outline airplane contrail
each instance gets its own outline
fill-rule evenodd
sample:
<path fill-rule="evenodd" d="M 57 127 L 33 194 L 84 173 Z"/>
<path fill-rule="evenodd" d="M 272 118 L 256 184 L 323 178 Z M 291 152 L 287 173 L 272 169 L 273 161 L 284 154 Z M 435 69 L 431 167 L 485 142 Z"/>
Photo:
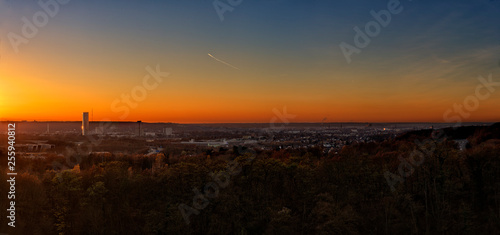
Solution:
<path fill-rule="evenodd" d="M 226 62 L 215 57 L 209 53 L 208 52 L 208 56 L 209 56 L 219 62 L 231 67 L 235 69 L 239 69 L 238 70 L 240 69 Z"/>

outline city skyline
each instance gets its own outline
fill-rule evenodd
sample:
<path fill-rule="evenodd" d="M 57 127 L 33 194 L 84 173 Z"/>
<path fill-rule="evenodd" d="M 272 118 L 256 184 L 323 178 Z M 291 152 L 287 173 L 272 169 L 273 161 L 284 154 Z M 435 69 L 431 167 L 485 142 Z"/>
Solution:
<path fill-rule="evenodd" d="M 480 89 L 478 93 L 476 88 L 490 78 L 492 84 L 500 82 L 500 46 L 499 1 L 458 2 L 449 0 L 436 2 L 426 1 L 328 2 L 283 1 L 242 1 L 221 15 L 211 3 L 134 1 L 86 2 L 73 1 L 46 8 L 35 2 L 0 1 L 1 38 L 0 63 L 0 120 L 80 121 L 82 112 L 94 112 L 93 120 L 193 123 L 267 123 L 276 115 L 274 110 L 294 116 L 289 122 L 444 122 L 452 121 L 473 122 L 494 122 L 500 119 L 498 86 Z M 27 24 L 23 16 L 38 30 L 22 44 L 13 35 L 24 37 L 23 30 Z M 32 23 L 39 11 L 50 15 L 45 25 Z M 488 98 L 479 99 L 473 110 L 454 107 L 474 104 L 477 93 Z M 355 46 L 358 50 L 347 56 L 341 45 Z M 356 45 L 356 36 L 364 43 Z"/>

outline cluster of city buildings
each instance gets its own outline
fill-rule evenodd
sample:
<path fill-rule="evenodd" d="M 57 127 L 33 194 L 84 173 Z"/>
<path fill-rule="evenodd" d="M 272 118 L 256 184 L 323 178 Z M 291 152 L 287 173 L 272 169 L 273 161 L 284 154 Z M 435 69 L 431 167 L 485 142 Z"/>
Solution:
<path fill-rule="evenodd" d="M 175 124 L 132 122 L 110 122 L 105 125 L 101 122 L 90 122 L 89 113 L 84 111 L 81 126 L 81 133 L 75 132 L 75 123 L 46 123 L 46 131 L 43 123 L 27 123 L 24 132 L 35 135 L 37 132 L 41 136 L 53 135 L 74 136 L 93 136 L 97 135 L 109 140 L 122 138 L 130 140 L 137 140 L 149 149 L 149 154 L 159 153 L 168 144 L 180 145 L 188 148 L 192 146 L 217 149 L 221 148 L 230 148 L 234 146 L 246 146 L 266 150 L 274 150 L 319 147 L 326 153 L 339 152 L 344 146 L 356 143 L 366 143 L 388 139 L 408 131 L 435 128 L 428 124 L 362 124 L 358 123 L 346 124 L 339 123 L 326 125 L 319 123 L 292 124 L 278 128 L 271 128 L 267 125 L 251 124 L 236 124 L 198 125 L 194 124 L 188 125 Z M 19 155 L 31 158 L 43 157 L 50 152 L 55 152 L 56 146 L 45 141 L 26 141 L 17 145 Z M 96 152 L 97 155 L 109 155 L 109 152 Z M 465 148 L 466 142 L 459 142 L 460 148 Z M 50 124 L 54 126 L 59 130 L 51 131 Z M 82 144 L 76 142 L 71 144 L 75 145 Z M 441 129 L 446 126 L 436 126 Z M 21 129 L 24 125 L 19 125 Z"/>

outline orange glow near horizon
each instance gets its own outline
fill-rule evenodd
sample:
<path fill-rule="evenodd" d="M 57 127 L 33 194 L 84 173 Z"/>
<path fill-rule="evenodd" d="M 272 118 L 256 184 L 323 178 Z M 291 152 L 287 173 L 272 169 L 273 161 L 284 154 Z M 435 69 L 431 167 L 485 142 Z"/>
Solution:
<path fill-rule="evenodd" d="M 228 111 L 224 109 L 214 109 L 210 111 L 204 110 L 182 109 L 177 109 L 170 111 L 165 110 L 160 112 L 145 108 L 139 108 L 132 110 L 129 116 L 122 120 L 120 116 L 112 112 L 102 112 L 98 107 L 94 109 L 94 114 L 93 119 L 91 113 L 91 120 L 96 121 L 129 121 L 133 122 L 139 120 L 146 122 L 200 123 L 268 123 L 274 120 L 277 124 L 283 122 L 273 113 L 273 108 L 263 109 L 254 108 L 243 111 Z M 333 113 L 318 112 L 314 109 L 302 108 L 297 108 L 293 106 L 287 106 L 287 113 L 296 116 L 287 120 L 290 122 L 321 122 L 325 119 L 325 122 L 446 122 L 442 117 L 443 113 L 440 108 L 435 108 L 417 116 L 410 107 L 406 108 L 383 109 L 354 107 L 352 106 L 343 108 L 339 107 L 335 108 L 337 114 Z M 35 108 L 28 108 L 30 106 L 23 106 L 29 109 L 28 111 L 19 110 L 15 112 L 18 115 L 6 116 L 2 115 L 1 120 L 56 121 L 81 121 L 81 116 L 82 112 L 77 108 L 66 109 L 64 113 L 55 114 L 61 106 L 50 109 L 39 110 Z M 495 107 L 495 104 L 489 104 L 489 107 L 485 105 L 483 109 L 476 111 L 469 119 L 463 118 L 462 122 L 471 121 L 495 122 L 499 120 L 487 110 Z M 276 108 L 283 114 L 282 108 Z"/>
<path fill-rule="evenodd" d="M 217 84 L 206 89 L 202 86 L 190 86 L 188 81 L 195 78 L 182 78 L 178 80 L 173 76 L 163 83 L 164 88 L 150 91 L 145 100 L 137 103 L 137 107 L 133 108 L 121 103 L 129 112 L 114 112 L 110 105 L 116 100 L 120 100 L 121 94 L 129 94 L 134 86 L 133 82 L 117 88 L 86 86 L 69 82 L 56 83 L 45 80 L 45 76 L 36 76 L 32 73 L 20 73 L 16 76 L 9 73 L 4 68 L 0 73 L 2 85 L 0 89 L 0 120 L 80 121 L 82 112 L 93 112 L 93 120 L 131 121 L 189 123 L 267 123 L 275 116 L 274 109 L 282 113 L 285 106 L 288 114 L 296 116 L 290 122 L 366 122 L 445 122 L 443 115 L 445 111 L 453 107 L 454 103 L 462 103 L 468 92 L 473 95 L 474 89 L 463 88 L 463 92 L 444 90 L 423 96 L 415 92 L 389 93 L 385 96 L 378 96 L 368 87 L 339 83 L 343 87 L 338 88 L 334 85 L 322 88 L 305 86 L 299 83 L 279 87 L 274 84 L 260 88 L 253 84 L 244 84 L 239 90 L 230 85 Z M 470 117 L 461 119 L 465 121 L 478 121 L 491 122 L 500 120 L 500 113 L 497 108 L 500 98 L 495 94 L 489 99 L 481 102 L 478 109 L 471 113 Z M 16 79 L 2 79 L 7 76 Z M 135 84 L 142 84 L 139 79 Z M 294 89 L 302 91 L 296 93 Z M 175 87 L 181 87 L 177 91 Z"/>

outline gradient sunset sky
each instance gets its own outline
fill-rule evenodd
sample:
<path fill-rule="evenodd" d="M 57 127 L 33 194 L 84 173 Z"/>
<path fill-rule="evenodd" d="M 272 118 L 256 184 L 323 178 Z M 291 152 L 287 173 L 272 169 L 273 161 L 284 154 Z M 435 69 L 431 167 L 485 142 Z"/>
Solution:
<path fill-rule="evenodd" d="M 500 82 L 500 1 L 490 0 L 467 1 L 447 0 L 441 1 L 407 0 L 401 1 L 402 12 L 392 16 L 391 20 L 360 54 L 354 54 L 349 65 L 339 47 L 340 42 L 353 43 L 355 25 L 361 28 L 374 19 L 369 11 L 386 10 L 388 1 L 351 1 L 245 0 L 231 12 L 226 12 L 222 22 L 214 8 L 212 0 L 196 1 L 175 0 L 155 1 L 123 0 L 119 1 L 73 0 L 60 8 L 27 44 L 21 44 L 15 53 L 8 36 L 11 32 L 22 36 L 23 16 L 32 21 L 33 15 L 42 10 L 36 1 L 0 0 L 1 47 L 0 52 L 0 120 L 80 120 L 82 112 L 94 110 L 94 120 L 112 120 L 191 123 L 234 122 L 267 122 L 276 115 L 272 109 L 285 110 L 296 117 L 291 122 L 418 122 L 444 122 L 443 114 L 456 103 L 461 104 L 468 95 L 474 95 L 478 77 L 492 75 L 494 81 Z M 148 65 L 154 68 L 157 64 L 171 75 L 147 94 L 147 98 L 125 115 L 112 109 L 110 104 L 141 84 Z M 500 85 L 488 99 L 480 101 L 479 108 L 462 121 L 500 121 Z"/>

